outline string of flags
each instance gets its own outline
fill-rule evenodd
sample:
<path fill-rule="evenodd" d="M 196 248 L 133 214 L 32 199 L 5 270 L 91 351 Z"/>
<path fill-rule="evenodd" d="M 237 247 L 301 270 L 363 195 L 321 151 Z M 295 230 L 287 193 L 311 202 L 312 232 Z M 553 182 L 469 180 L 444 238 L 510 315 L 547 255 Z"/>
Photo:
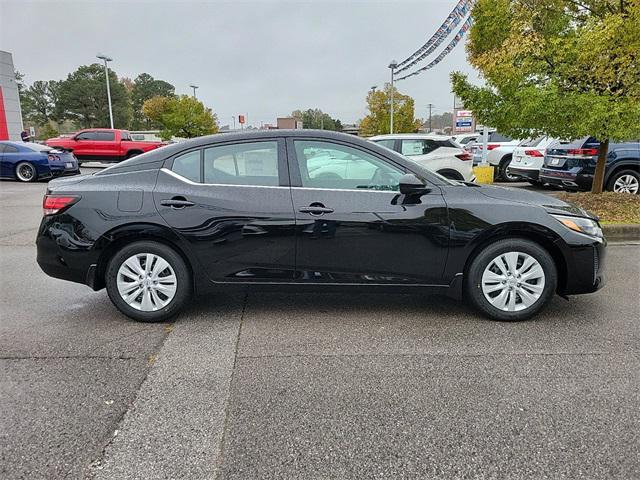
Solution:
<path fill-rule="evenodd" d="M 404 71 L 418 63 L 436 50 L 457 26 L 470 10 L 472 5 L 472 0 L 459 0 L 457 4 L 442 24 L 427 42 L 409 57 L 398 64 L 399 69 L 396 70 L 396 73 Z"/>
<path fill-rule="evenodd" d="M 458 32 L 452 40 L 438 56 L 427 65 L 411 73 L 395 79 L 397 81 L 403 80 L 405 79 L 419 74 L 426 70 L 433 68 L 436 65 L 441 62 L 443 58 L 451 52 L 460 41 L 471 26 L 472 22 L 472 18 L 470 16 L 464 23 Z"/>

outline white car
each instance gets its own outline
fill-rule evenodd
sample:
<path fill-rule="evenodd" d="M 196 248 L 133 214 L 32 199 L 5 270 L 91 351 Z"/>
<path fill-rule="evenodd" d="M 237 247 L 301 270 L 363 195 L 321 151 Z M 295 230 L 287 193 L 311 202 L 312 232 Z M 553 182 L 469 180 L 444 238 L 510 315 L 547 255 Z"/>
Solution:
<path fill-rule="evenodd" d="M 452 136 L 449 138 L 459 144 L 463 147 L 477 142 L 481 138 L 481 134 L 477 133 L 467 132 L 469 133 L 457 134 Z"/>
<path fill-rule="evenodd" d="M 553 137 L 542 136 L 530 141 L 526 141 L 514 149 L 512 159 L 508 169 L 508 174 L 529 182 L 533 184 L 540 184 L 539 177 L 540 170 L 543 166 L 546 149 L 559 141 Z"/>
<path fill-rule="evenodd" d="M 508 175 L 507 168 L 511 160 L 514 149 L 521 143 L 521 140 L 516 140 L 505 136 L 497 132 L 493 132 L 489 134 L 487 149 L 487 162 L 491 165 L 495 167 L 495 178 L 500 180 L 509 181 L 517 181 L 518 177 Z M 477 143 L 471 145 L 471 152 L 473 156 L 473 161 L 474 165 L 481 163 L 482 155 L 482 136 L 480 136 Z"/>
<path fill-rule="evenodd" d="M 430 134 L 394 134 L 392 135 L 382 135 L 371 137 L 369 140 L 402 154 L 411 160 L 430 170 L 438 173 L 450 179 L 461 181 L 475 181 L 471 154 L 467 152 L 458 144 L 447 136 Z"/>

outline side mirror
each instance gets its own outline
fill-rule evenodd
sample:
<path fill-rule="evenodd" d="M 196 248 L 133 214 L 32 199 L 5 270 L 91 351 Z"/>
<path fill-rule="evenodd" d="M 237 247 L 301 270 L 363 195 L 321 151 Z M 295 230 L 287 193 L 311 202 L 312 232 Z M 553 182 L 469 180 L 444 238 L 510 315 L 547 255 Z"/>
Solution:
<path fill-rule="evenodd" d="M 431 189 L 426 185 L 418 178 L 413 174 L 409 173 L 404 175 L 400 178 L 399 184 L 400 192 L 401 194 L 411 196 L 420 195 L 428 193 Z"/>

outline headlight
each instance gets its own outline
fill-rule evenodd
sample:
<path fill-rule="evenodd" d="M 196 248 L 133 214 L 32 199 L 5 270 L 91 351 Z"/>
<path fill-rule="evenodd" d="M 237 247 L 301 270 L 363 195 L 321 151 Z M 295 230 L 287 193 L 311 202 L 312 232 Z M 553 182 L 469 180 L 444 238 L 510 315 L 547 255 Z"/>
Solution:
<path fill-rule="evenodd" d="M 598 223 L 594 220 L 589 218 L 583 217 L 564 216 L 558 215 L 554 215 L 552 216 L 568 228 L 572 230 L 592 237 L 603 238 L 603 233 Z"/>

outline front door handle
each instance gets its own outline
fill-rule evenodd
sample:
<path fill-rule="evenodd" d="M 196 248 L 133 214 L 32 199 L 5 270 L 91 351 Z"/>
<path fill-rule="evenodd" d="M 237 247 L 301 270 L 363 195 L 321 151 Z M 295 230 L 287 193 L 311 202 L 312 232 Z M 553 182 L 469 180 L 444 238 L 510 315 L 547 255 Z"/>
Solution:
<path fill-rule="evenodd" d="M 183 197 L 175 197 L 168 200 L 161 200 L 160 203 L 163 206 L 167 206 L 175 209 L 179 209 L 187 207 L 194 206 L 195 203 L 187 200 Z"/>
<path fill-rule="evenodd" d="M 304 213 L 308 213 L 314 216 L 320 216 L 326 213 L 333 213 L 335 209 L 328 208 L 321 204 L 312 204 L 307 207 L 301 207 L 298 212 Z"/>

